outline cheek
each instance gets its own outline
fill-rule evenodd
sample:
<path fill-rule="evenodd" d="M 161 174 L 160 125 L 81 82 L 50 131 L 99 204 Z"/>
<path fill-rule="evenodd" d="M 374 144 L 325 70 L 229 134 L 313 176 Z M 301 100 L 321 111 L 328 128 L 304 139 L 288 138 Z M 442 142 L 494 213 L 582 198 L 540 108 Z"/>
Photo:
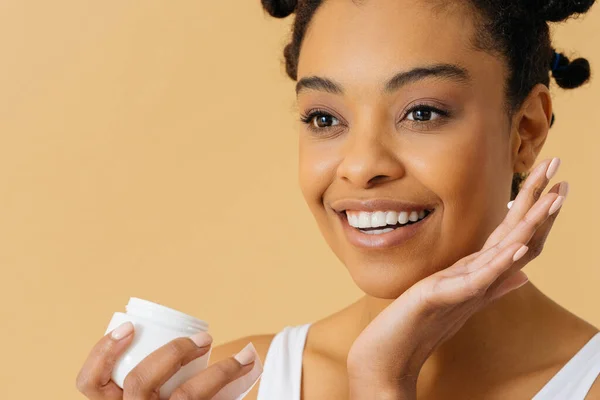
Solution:
<path fill-rule="evenodd" d="M 339 148 L 333 143 L 322 142 L 316 143 L 307 141 L 303 144 L 302 139 L 299 146 L 299 182 L 303 196 L 327 244 L 340 259 L 344 261 L 343 252 L 340 248 L 340 232 L 336 232 L 332 218 L 338 218 L 332 210 L 326 210 L 323 202 L 324 198 L 332 201 L 335 194 L 336 172 L 341 158 Z"/>
<path fill-rule="evenodd" d="M 318 217 L 318 211 L 324 211 L 323 207 L 322 196 L 334 179 L 335 163 L 332 156 L 333 152 L 328 152 L 326 148 L 322 148 L 312 143 L 306 143 L 301 140 L 299 146 L 299 161 L 298 172 L 299 184 L 304 198 L 313 213 Z"/>
<path fill-rule="evenodd" d="M 443 211 L 441 246 L 444 250 L 440 254 L 450 254 L 460 251 L 451 258 L 458 258 L 479 250 L 506 213 L 506 209 L 500 205 L 510 193 L 509 167 L 507 157 L 509 151 L 502 151 L 508 144 L 503 139 L 501 129 L 490 129 L 490 125 L 479 121 L 469 126 L 469 131 L 463 131 L 454 144 L 438 157 L 438 162 L 435 166 L 436 170 L 427 175 L 437 181 L 430 186 L 435 188 L 443 204 Z"/>
<path fill-rule="evenodd" d="M 467 209 L 474 205 L 479 203 L 478 196 L 483 195 L 485 190 L 486 174 L 489 169 L 484 166 L 490 158 L 486 142 L 479 133 L 464 136 L 465 140 L 461 139 L 448 148 L 444 153 L 439 155 L 436 166 L 438 170 L 432 173 L 432 178 L 437 179 L 436 186 L 439 195 L 443 200 L 446 211 L 459 211 Z"/>

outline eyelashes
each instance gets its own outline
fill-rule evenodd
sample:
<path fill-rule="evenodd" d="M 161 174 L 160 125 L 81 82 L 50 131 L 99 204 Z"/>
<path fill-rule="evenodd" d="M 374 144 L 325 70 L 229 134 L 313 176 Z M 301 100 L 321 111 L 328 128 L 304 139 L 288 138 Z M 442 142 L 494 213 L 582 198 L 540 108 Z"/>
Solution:
<path fill-rule="evenodd" d="M 319 118 L 325 117 L 329 118 L 338 119 L 329 113 L 323 110 L 319 109 L 313 109 L 306 114 L 308 115 L 301 115 L 300 121 L 306 125 L 308 129 L 316 132 L 322 130 L 326 130 L 332 128 L 332 127 L 319 128 L 314 126 L 313 121 L 316 117 L 321 117 Z"/>
<path fill-rule="evenodd" d="M 412 114 L 414 119 L 408 119 L 414 129 L 419 129 L 424 130 L 431 129 L 433 125 L 438 126 L 435 124 L 443 123 L 445 119 L 449 118 L 451 115 L 449 111 L 427 104 L 422 103 L 413 106 L 405 112 L 401 121 Z M 333 129 L 340 124 L 322 127 L 315 126 L 313 121 L 320 120 L 321 123 L 331 123 L 329 121 L 338 119 L 330 113 L 324 110 L 316 108 L 311 110 L 305 115 L 301 115 L 300 120 L 310 130 L 317 133 Z M 437 117 L 432 117 L 437 114 Z"/>

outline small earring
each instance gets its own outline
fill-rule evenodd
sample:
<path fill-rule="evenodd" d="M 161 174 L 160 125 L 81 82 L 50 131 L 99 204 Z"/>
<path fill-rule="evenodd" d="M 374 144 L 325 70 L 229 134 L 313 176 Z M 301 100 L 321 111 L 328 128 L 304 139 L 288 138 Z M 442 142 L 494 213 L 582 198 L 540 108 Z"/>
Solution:
<path fill-rule="evenodd" d="M 510 209 L 512 207 L 514 200 L 507 203 L 507 208 Z"/>

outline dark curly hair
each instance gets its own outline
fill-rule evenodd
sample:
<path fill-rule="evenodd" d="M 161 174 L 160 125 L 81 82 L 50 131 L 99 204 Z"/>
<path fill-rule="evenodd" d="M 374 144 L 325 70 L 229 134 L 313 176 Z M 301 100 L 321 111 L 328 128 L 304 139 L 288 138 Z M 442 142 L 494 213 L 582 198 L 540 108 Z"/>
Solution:
<path fill-rule="evenodd" d="M 586 58 L 577 58 L 571 61 L 563 54 L 555 51 L 551 44 L 548 22 L 560 22 L 587 12 L 596 0 L 470 0 L 468 4 L 476 11 L 475 15 L 476 33 L 472 44 L 474 48 L 503 56 L 507 63 L 509 74 L 505 87 L 506 112 L 510 117 L 520 107 L 532 88 L 539 82 L 549 87 L 550 79 L 550 71 L 559 87 L 571 89 L 583 85 L 590 77 L 590 67 Z M 284 18 L 293 13 L 296 14 L 292 29 L 291 42 L 285 46 L 283 54 L 286 73 L 293 80 L 297 80 L 297 67 L 301 45 L 310 20 L 324 0 L 261 0 L 264 9 L 273 17 Z M 515 199 L 524 181 L 530 173 L 515 173 L 512 181 L 511 200 Z M 550 127 L 555 122 L 553 113 Z"/>

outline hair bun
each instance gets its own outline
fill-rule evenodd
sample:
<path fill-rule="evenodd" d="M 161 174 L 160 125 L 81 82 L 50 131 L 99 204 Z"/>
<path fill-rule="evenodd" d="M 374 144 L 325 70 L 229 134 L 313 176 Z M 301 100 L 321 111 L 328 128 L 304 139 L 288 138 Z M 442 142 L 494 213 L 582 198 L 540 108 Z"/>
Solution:
<path fill-rule="evenodd" d="M 272 16 L 278 18 L 284 18 L 288 16 L 294 12 L 298 4 L 298 0 L 261 0 L 262 5 L 265 10 Z"/>
<path fill-rule="evenodd" d="M 540 19 L 550 22 L 556 22 L 563 21 L 574 15 L 586 13 L 594 3 L 596 0 L 525 0 L 526 7 L 529 11 L 529 13 L 536 15 Z"/>
<path fill-rule="evenodd" d="M 563 53 L 554 53 L 550 66 L 552 71 L 552 75 L 557 83 L 560 87 L 569 89 L 578 87 L 585 83 L 590 77 L 590 66 L 588 60 L 584 58 L 577 58 L 571 62 Z"/>

